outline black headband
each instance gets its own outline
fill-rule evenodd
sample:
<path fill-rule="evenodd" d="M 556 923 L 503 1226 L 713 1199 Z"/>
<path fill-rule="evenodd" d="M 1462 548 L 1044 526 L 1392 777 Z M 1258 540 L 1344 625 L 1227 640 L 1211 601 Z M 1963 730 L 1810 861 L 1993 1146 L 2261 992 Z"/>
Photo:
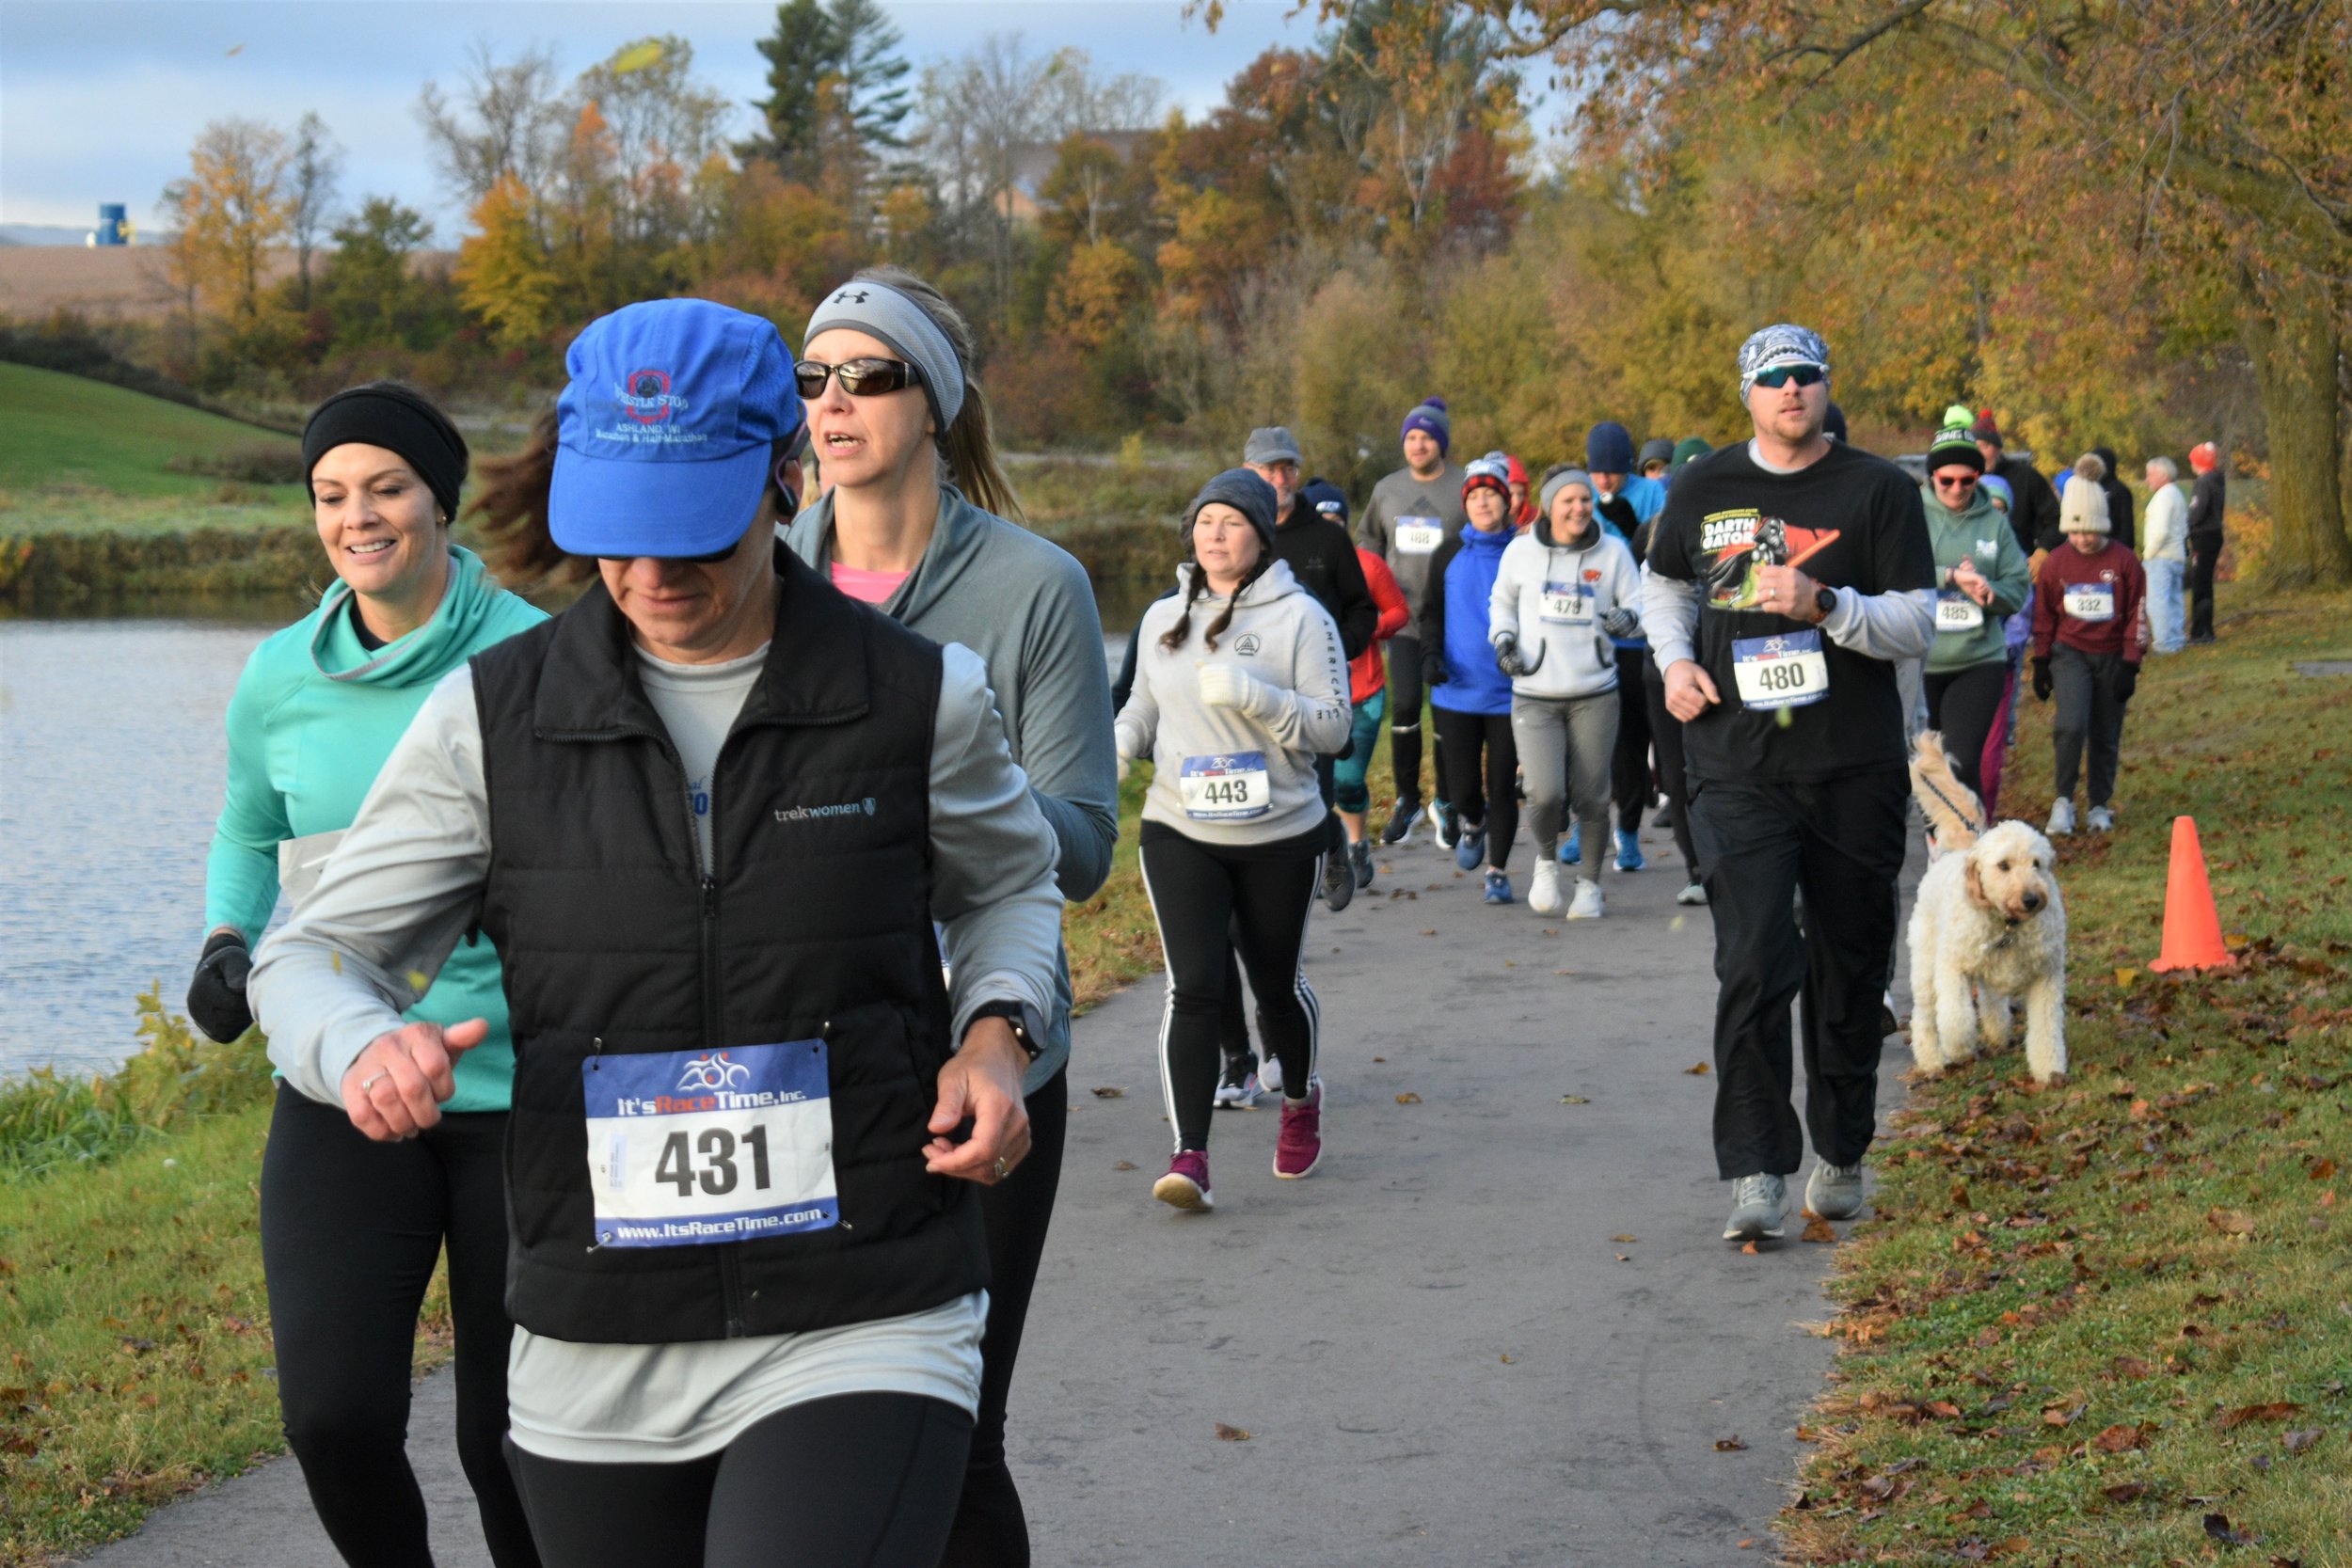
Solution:
<path fill-rule="evenodd" d="M 459 493 L 470 461 L 467 442 L 446 415 L 421 395 L 395 382 L 375 382 L 340 391 L 321 404 L 308 421 L 302 440 L 306 484 L 320 459 L 334 447 L 356 443 L 375 446 L 396 452 L 414 468 L 435 497 L 446 520 L 457 516 Z"/>

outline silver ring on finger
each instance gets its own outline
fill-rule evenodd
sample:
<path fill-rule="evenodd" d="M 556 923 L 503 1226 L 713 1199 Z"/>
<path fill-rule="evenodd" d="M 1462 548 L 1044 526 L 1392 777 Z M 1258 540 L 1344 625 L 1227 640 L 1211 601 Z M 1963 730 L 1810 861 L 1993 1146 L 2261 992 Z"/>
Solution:
<path fill-rule="evenodd" d="M 375 1084 L 389 1076 L 389 1070 L 381 1070 L 363 1081 L 360 1086 L 363 1094 L 368 1093 Z"/>

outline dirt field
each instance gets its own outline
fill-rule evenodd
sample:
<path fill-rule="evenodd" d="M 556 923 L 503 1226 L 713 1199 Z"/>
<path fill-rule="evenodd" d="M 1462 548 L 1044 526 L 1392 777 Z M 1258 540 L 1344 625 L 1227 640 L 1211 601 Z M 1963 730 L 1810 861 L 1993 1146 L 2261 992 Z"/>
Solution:
<path fill-rule="evenodd" d="M 40 319 L 59 309 L 72 309 L 97 319 L 151 319 L 167 313 L 175 305 L 175 293 L 168 279 L 167 256 L 159 246 L 99 247 L 0 245 L 0 311 L 21 319 Z M 291 254 L 273 258 L 273 278 L 294 268 Z"/>

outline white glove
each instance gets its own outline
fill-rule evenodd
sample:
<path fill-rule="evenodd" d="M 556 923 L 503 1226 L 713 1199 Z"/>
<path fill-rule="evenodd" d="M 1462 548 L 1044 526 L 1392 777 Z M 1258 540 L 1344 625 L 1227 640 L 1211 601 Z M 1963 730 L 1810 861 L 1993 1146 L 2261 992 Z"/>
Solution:
<path fill-rule="evenodd" d="M 1204 705 L 1232 708 L 1254 716 L 1266 702 L 1273 689 L 1267 684 L 1231 663 L 1216 662 L 1200 665 L 1197 676 L 1200 698 Z"/>
<path fill-rule="evenodd" d="M 1116 783 L 1122 786 L 1131 773 L 1134 760 L 1121 754 L 1117 760 Z"/>

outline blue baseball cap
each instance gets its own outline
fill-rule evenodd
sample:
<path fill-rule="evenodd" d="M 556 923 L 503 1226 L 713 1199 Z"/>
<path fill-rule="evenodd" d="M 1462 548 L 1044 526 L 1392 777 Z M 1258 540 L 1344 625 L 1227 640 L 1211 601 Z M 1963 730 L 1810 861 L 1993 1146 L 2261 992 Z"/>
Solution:
<path fill-rule="evenodd" d="M 556 546 L 574 556 L 688 557 L 724 551 L 741 538 L 756 514 L 776 441 L 794 436 L 805 420 L 792 377 L 793 355 L 771 322 L 710 301 L 671 298 L 630 305 L 595 321 L 579 335 L 566 355 L 567 383 L 558 401 L 558 444 L 548 504 L 549 530 Z"/>

